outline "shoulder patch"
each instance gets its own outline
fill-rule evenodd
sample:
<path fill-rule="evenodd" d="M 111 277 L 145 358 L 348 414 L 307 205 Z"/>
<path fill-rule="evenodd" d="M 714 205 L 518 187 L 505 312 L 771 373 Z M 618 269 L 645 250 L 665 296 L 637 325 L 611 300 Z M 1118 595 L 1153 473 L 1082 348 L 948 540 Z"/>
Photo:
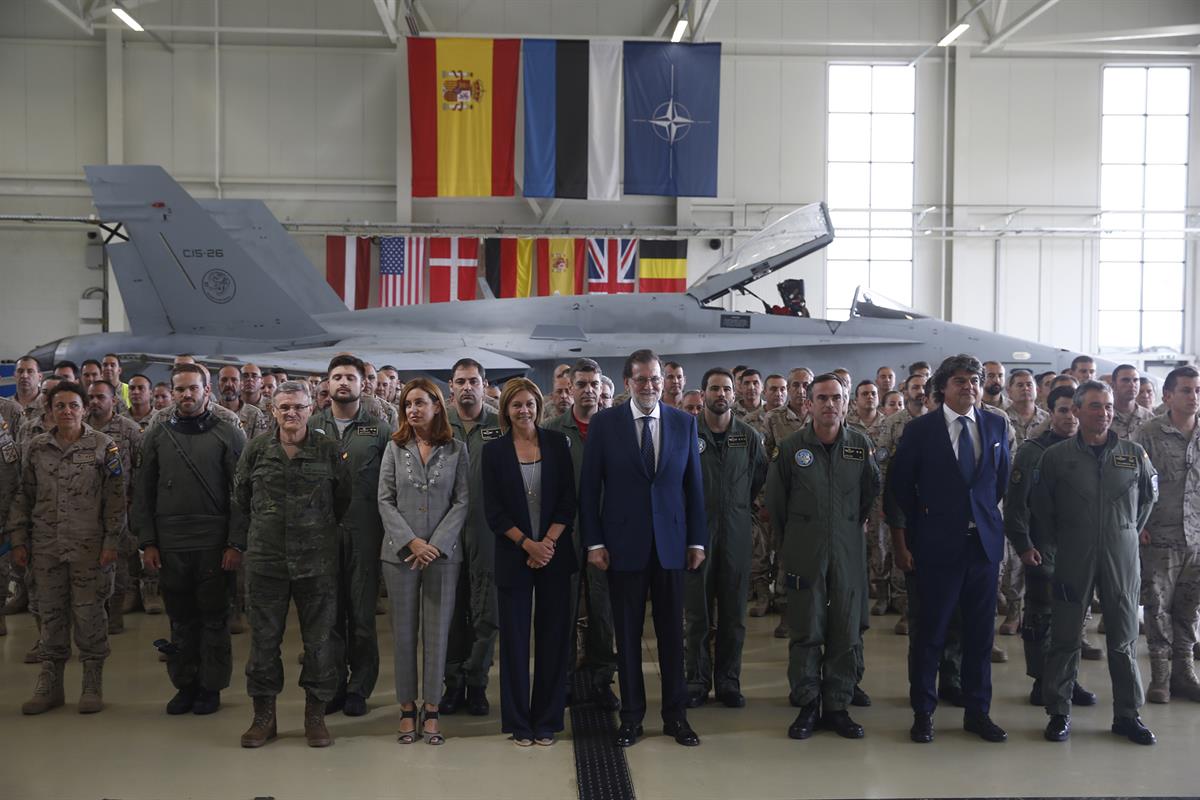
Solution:
<path fill-rule="evenodd" d="M 698 437 L 698 451 L 701 455 L 706 451 L 707 445 L 706 440 L 702 437 Z"/>
<path fill-rule="evenodd" d="M 813 453 L 807 449 L 800 449 L 795 455 L 795 463 L 802 468 L 810 467 L 814 460 Z"/>
<path fill-rule="evenodd" d="M 1019 468 L 1013 468 L 1010 473 L 1010 483 L 1013 485 L 1020 485 L 1023 478 L 1023 474 Z"/>
<path fill-rule="evenodd" d="M 0 446 L 0 457 L 2 457 L 5 463 L 13 464 L 19 460 L 19 453 L 15 444 L 10 439 Z"/>
<path fill-rule="evenodd" d="M 874 456 L 876 463 L 881 465 L 885 463 L 890 456 L 888 449 L 885 447 L 877 447 L 874 452 Z"/>

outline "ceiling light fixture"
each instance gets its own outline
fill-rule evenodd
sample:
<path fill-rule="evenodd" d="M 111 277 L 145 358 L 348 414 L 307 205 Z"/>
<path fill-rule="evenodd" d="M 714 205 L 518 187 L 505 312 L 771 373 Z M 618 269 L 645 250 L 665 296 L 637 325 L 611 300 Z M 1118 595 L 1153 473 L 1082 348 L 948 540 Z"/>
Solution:
<path fill-rule="evenodd" d="M 115 6 L 112 10 L 113 14 L 126 24 L 130 28 L 136 32 L 144 32 L 143 26 L 136 21 L 125 9 Z"/>
<path fill-rule="evenodd" d="M 681 41 L 688 26 L 688 22 L 686 18 L 680 18 L 676 24 L 671 39 L 671 43 L 678 43 Z"/>
<path fill-rule="evenodd" d="M 937 46 L 942 47 L 948 47 L 971 27 L 968 23 L 963 22 L 957 25 L 938 41 Z"/>

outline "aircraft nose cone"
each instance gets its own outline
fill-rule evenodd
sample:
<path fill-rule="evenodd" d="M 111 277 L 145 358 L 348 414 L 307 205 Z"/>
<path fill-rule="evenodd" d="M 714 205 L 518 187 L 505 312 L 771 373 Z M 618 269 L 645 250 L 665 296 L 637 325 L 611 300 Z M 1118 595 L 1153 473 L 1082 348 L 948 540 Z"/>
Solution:
<path fill-rule="evenodd" d="M 56 354 L 58 347 L 63 340 L 59 339 L 39 346 L 30 351 L 28 355 L 37 360 L 41 370 L 51 370 L 56 360 Z"/>

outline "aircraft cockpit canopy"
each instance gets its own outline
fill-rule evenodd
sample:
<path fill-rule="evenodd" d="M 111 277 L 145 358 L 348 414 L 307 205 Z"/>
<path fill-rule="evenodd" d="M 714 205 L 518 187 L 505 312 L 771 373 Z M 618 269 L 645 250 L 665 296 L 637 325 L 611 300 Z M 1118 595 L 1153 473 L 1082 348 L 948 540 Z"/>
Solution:
<path fill-rule="evenodd" d="M 867 287 L 859 286 L 856 290 L 850 312 L 850 318 L 858 317 L 880 319 L 906 319 L 910 320 L 928 318 L 928 315 L 922 314 L 913 309 Z"/>

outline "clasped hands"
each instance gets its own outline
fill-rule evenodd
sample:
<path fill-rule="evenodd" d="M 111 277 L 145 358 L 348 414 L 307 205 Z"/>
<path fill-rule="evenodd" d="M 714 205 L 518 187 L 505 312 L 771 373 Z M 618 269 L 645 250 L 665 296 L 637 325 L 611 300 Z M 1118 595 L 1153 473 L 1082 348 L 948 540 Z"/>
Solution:
<path fill-rule="evenodd" d="M 415 538 L 409 543 L 410 555 L 403 560 L 410 565 L 410 569 L 424 569 L 434 562 L 441 554 L 437 547 L 419 538 Z"/>
<path fill-rule="evenodd" d="M 534 569 L 539 569 L 548 565 L 554 556 L 556 543 L 554 539 L 547 537 L 541 540 L 525 539 L 521 546 L 523 550 L 527 555 L 527 566 Z"/>

